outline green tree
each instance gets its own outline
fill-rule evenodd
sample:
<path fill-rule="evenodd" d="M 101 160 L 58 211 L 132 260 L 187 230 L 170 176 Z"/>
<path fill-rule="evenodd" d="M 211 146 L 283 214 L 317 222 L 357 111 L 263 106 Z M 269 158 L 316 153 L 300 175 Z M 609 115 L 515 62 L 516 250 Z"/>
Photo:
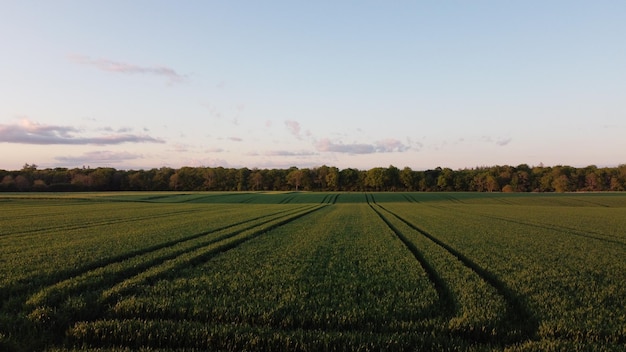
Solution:
<path fill-rule="evenodd" d="M 303 180 L 304 176 L 304 175 L 303 171 L 294 167 L 289 170 L 291 170 L 287 175 L 287 183 L 292 186 L 296 188 L 295 189 L 297 192 L 299 190 Z"/>
<path fill-rule="evenodd" d="M 254 169 L 251 174 L 250 173 L 249 180 L 250 188 L 253 190 L 257 191 L 263 189 L 263 176 L 262 172 L 257 169 Z"/>
<path fill-rule="evenodd" d="M 454 178 L 455 174 L 452 170 L 448 168 L 444 168 L 439 175 L 437 179 L 437 189 L 443 191 L 453 191 L 454 189 Z"/>
<path fill-rule="evenodd" d="M 401 184 L 400 175 L 400 171 L 396 166 L 390 165 L 384 172 L 384 189 L 394 191 L 400 188 Z"/>
<path fill-rule="evenodd" d="M 410 167 L 404 167 L 400 173 L 400 180 L 405 189 L 409 191 L 413 191 L 417 189 L 419 180 L 418 173 L 413 171 Z"/>
<path fill-rule="evenodd" d="M 363 189 L 363 184 L 359 182 L 361 178 L 360 174 L 362 173 L 359 170 L 351 168 L 340 170 L 339 175 L 339 180 L 342 190 L 349 191 L 357 191 Z"/>
<path fill-rule="evenodd" d="M 339 172 L 338 168 L 334 167 L 329 167 L 325 178 L 327 190 L 336 191 L 338 190 L 339 186 Z"/>
<path fill-rule="evenodd" d="M 372 190 L 379 191 L 384 187 L 385 183 L 385 169 L 380 167 L 369 169 L 366 173 L 365 186 Z"/>
<path fill-rule="evenodd" d="M 251 171 L 247 168 L 242 168 L 237 171 L 237 178 L 236 176 L 237 184 L 237 190 L 239 191 L 243 191 L 247 190 L 247 182 Z"/>

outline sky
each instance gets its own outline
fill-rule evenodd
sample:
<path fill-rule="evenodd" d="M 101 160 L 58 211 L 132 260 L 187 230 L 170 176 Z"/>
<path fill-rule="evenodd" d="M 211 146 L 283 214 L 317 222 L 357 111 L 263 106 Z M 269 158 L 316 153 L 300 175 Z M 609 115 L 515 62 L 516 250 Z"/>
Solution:
<path fill-rule="evenodd" d="M 0 12 L 0 169 L 19 170 L 26 162 L 42 168 L 109 167 L 128 170 L 186 166 L 272 168 L 331 166 L 364 169 L 392 166 L 423 170 L 441 167 L 456 169 L 500 165 L 616 166 L 626 163 L 626 1 L 465 1 L 119 1 L 30 1 L 4 0 Z"/>

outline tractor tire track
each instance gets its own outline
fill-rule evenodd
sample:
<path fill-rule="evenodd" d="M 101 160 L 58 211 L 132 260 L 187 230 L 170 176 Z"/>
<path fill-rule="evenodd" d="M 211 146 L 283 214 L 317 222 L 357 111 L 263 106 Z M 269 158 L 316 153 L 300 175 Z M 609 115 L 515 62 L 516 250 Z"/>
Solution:
<path fill-rule="evenodd" d="M 164 242 L 159 244 L 90 263 L 77 270 L 73 270 L 55 275 L 55 279 L 37 293 L 31 296 L 27 303 L 29 305 L 54 304 L 59 298 L 50 300 L 49 295 L 56 296 L 55 290 L 67 290 L 70 283 L 72 288 L 67 291 L 62 291 L 66 294 L 72 294 L 98 285 L 111 279 L 117 279 L 140 271 L 146 268 L 176 256 L 216 242 L 222 241 L 239 233 L 265 224 L 275 220 L 301 211 L 310 207 L 300 207 L 295 209 L 285 210 L 248 219 L 209 230 L 186 236 L 175 240 Z M 106 268 L 115 265 L 121 265 L 132 260 L 141 261 L 122 271 L 106 272 Z M 163 251 L 176 246 L 183 247 L 158 257 L 158 251 Z M 155 255 L 156 257 L 141 263 L 142 257 Z M 229 230 L 233 231 L 213 237 L 210 235 Z M 80 278 L 84 280 L 83 284 L 71 283 Z M 203 237 L 208 237 L 204 242 Z"/>
<path fill-rule="evenodd" d="M 433 284 L 439 298 L 439 302 L 438 304 L 441 310 L 441 314 L 448 319 L 454 316 L 457 310 L 458 306 L 450 288 L 436 270 L 426 259 L 420 250 L 392 223 L 372 204 L 375 204 L 372 196 L 371 199 L 366 195 L 367 202 L 370 207 L 379 217 L 394 233 L 397 237 L 413 255 L 427 275 L 429 279 Z"/>
<path fill-rule="evenodd" d="M 482 267 L 451 246 L 436 238 L 436 237 L 395 213 L 375 203 L 376 207 L 380 209 L 389 215 L 394 217 L 412 229 L 416 231 L 455 257 L 468 268 L 470 269 L 483 280 L 491 286 L 503 297 L 507 307 L 505 320 L 508 329 L 503 336 L 498 338 L 506 344 L 511 344 L 536 338 L 539 323 L 525 303 L 523 298 L 510 288 L 493 273 Z M 383 219 L 385 216 L 371 205 L 370 205 Z"/>
<path fill-rule="evenodd" d="M 554 224 L 550 224 L 541 222 L 535 223 L 534 222 L 518 220 L 505 217 L 485 214 L 479 215 L 481 216 L 492 219 L 516 224 L 543 229 L 548 229 L 568 235 L 571 235 L 588 239 L 600 241 L 615 244 L 622 246 L 626 246 L 626 243 L 609 238 L 624 238 L 592 231 L 581 231 L 580 229 Z"/>
<path fill-rule="evenodd" d="M 299 208 L 286 214 L 275 216 L 194 245 L 190 247 L 140 262 L 125 268 L 116 268 L 115 263 L 57 283 L 43 289 L 28 299 L 25 303 L 27 317 L 39 329 L 60 334 L 75 322 L 83 320 L 92 320 L 102 317 L 108 306 L 121 296 L 136 289 L 140 285 L 173 275 L 179 270 L 208 261 L 216 255 L 234 248 L 265 233 L 323 208 L 324 206 L 315 205 Z M 67 308 L 63 306 L 72 298 L 83 303 L 69 313 Z"/>
<path fill-rule="evenodd" d="M 0 236 L 18 236 L 48 231 L 69 230 L 86 229 L 106 225 L 119 224 L 144 220 L 159 219 L 164 217 L 177 216 L 175 215 L 196 213 L 206 211 L 203 209 L 196 209 L 192 210 L 181 210 L 135 217 L 119 219 L 111 219 L 92 221 L 88 223 L 70 224 L 66 224 L 29 230 L 22 230 L 17 233 L 0 233 Z"/>

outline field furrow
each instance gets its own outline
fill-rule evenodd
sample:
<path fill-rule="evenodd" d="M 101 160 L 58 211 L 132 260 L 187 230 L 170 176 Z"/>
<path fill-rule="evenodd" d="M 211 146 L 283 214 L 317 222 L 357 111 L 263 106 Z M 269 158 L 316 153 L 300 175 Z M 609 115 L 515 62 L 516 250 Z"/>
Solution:
<path fill-rule="evenodd" d="M 12 240 L 14 237 L 46 232 L 69 231 L 78 229 L 83 230 L 91 228 L 96 228 L 105 225 L 111 225 L 129 223 L 134 223 L 139 221 L 152 220 L 167 217 L 175 217 L 182 214 L 187 215 L 191 213 L 198 213 L 203 211 L 199 209 L 197 210 L 184 210 L 132 217 L 124 218 L 103 219 L 93 220 L 85 220 L 75 223 L 58 223 L 51 225 L 42 224 L 42 225 L 35 228 L 26 229 L 17 227 L 12 227 L 6 226 L 3 232 L 0 232 L 0 236 L 12 236 Z M 57 214 L 50 217 L 53 219 L 60 217 L 66 217 L 67 214 Z M 15 218 L 11 220 L 20 220 Z"/>
<path fill-rule="evenodd" d="M 503 207 L 478 205 L 468 205 L 461 208 L 457 205 L 413 205 L 396 203 L 383 205 L 412 224 L 420 224 L 419 228 L 429 234 L 437 234 L 437 239 L 453 249 L 463 248 L 462 254 L 479 267 L 485 268 L 518 298 L 512 302 L 520 302 L 536 323 L 536 329 L 529 341 L 555 340 L 557 345 L 567 346 L 567 341 L 583 341 L 613 344 L 625 340 L 626 315 L 618 303 L 626 299 L 626 291 L 621 283 L 626 282 L 626 276 L 621 263 L 626 262 L 626 253 L 621 245 L 580 235 L 585 233 L 588 224 L 577 225 L 580 218 L 591 218 L 591 213 L 600 218 L 601 214 L 623 213 L 623 209 L 598 207 L 583 210 L 579 207 L 561 208 L 559 218 L 543 227 L 538 224 L 546 219 L 546 211 L 556 216 L 556 212 L 544 206 L 533 207 L 512 205 Z M 614 227 L 598 226 L 594 236 L 606 239 L 605 234 L 615 233 L 623 219 L 612 218 Z M 566 222 L 576 229 L 571 234 L 565 227 Z M 508 219 L 499 219 L 489 214 L 503 215 Z M 487 208 L 492 211 L 485 215 Z"/>
<path fill-rule="evenodd" d="M 481 268 L 457 251 L 380 205 L 372 202 L 370 206 L 390 227 L 422 264 L 427 267 L 431 278 L 438 290 L 444 314 L 443 318 L 448 320 L 448 328 L 451 333 L 462 338 L 496 344 L 500 343 L 507 344 L 523 341 L 533 335 L 533 331 L 536 327 L 527 311 L 519 306 L 517 298 L 511 294 L 507 288 L 485 269 Z"/>
<path fill-rule="evenodd" d="M 270 229 L 298 218 L 318 209 L 315 205 L 282 214 L 265 216 L 258 219 L 232 225 L 219 230 L 200 234 L 207 238 L 200 236 L 157 250 L 136 256 L 123 261 L 110 264 L 44 288 L 26 300 L 26 306 L 32 309 L 27 317 L 35 323 L 44 323 L 58 328 L 66 326 L 73 321 L 93 318 L 99 315 L 106 304 L 119 295 L 132 289 L 134 285 L 172 272 L 178 268 L 204 260 L 215 254 L 228 250 Z M 61 315 L 56 313 L 62 311 Z"/>
<path fill-rule="evenodd" d="M 205 331 L 211 330 L 214 341 L 227 341 L 231 335 L 227 330 L 240 332 L 248 330 L 254 335 L 269 330 L 279 333 L 271 336 L 258 335 L 258 341 L 249 341 L 255 349 L 276 349 L 275 340 L 300 340 L 297 350 L 314 350 L 320 341 L 347 349 L 362 348 L 373 343 L 378 346 L 385 341 L 401 350 L 414 348 L 433 338 L 432 331 L 443 337 L 446 332 L 437 330 L 439 309 L 434 291 L 426 275 L 382 222 L 365 214 L 369 211 L 365 203 L 358 206 L 327 206 L 310 215 L 276 228 L 256 239 L 198 265 L 186 266 L 183 270 L 159 279 L 136 283 L 132 290 L 119 296 L 104 320 L 75 324 L 67 333 L 80 344 L 90 343 L 101 347 L 97 331 L 109 329 L 122 341 L 121 346 L 131 346 L 137 342 L 137 335 L 124 332 L 136 317 L 156 322 L 168 320 L 173 332 L 189 326 L 204 326 Z M 168 341 L 178 338 L 163 331 L 162 339 L 145 344 L 154 348 L 168 347 Z M 190 345 L 202 349 L 209 340 Z M 205 334 L 193 328 L 191 334 Z"/>
<path fill-rule="evenodd" d="M 457 296 L 463 296 L 458 301 L 461 310 L 466 310 L 451 321 L 460 324 L 459 329 L 468 329 L 460 316 L 469 315 L 473 317 L 484 316 L 495 318 L 494 321 L 483 321 L 478 323 L 485 325 L 478 327 L 479 333 L 473 332 L 477 327 L 473 326 L 474 322 L 470 323 L 468 334 L 475 339 L 477 334 L 481 339 L 494 342 L 499 341 L 507 344 L 514 343 L 534 338 L 538 327 L 538 323 L 529 309 L 523 302 L 522 298 L 491 272 L 475 263 L 475 262 L 459 251 L 395 213 L 376 203 L 374 210 L 390 224 L 394 223 L 389 216 L 394 218 L 429 240 L 455 258 L 461 264 L 478 276 L 482 282 L 475 282 L 476 287 L 472 287 L 470 279 L 466 281 L 462 287 L 455 287 Z M 480 309 L 476 311 L 476 306 L 492 310 L 481 313 Z M 450 265 L 443 270 L 448 274 L 451 270 Z M 402 233 L 398 232 L 399 236 L 406 238 Z M 468 312 L 467 306 L 474 310 Z M 486 283 L 491 288 L 484 288 Z M 498 295 L 493 295 L 495 290 Z M 459 278 L 458 274 L 453 278 Z M 468 292 L 472 290 L 477 292 Z"/>

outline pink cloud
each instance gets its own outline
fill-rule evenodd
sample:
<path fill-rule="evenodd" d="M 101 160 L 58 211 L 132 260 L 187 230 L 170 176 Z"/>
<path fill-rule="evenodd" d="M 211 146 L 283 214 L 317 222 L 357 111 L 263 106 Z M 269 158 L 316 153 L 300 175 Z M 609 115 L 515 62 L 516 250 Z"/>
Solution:
<path fill-rule="evenodd" d="M 56 157 L 56 160 L 66 163 L 80 164 L 99 163 L 115 163 L 130 160 L 139 159 L 143 155 L 126 152 L 100 151 L 93 151 L 91 152 L 87 152 L 82 155 L 78 156 L 72 156 Z"/>
<path fill-rule="evenodd" d="M 181 82 L 186 79 L 186 76 L 179 74 L 173 69 L 168 67 L 162 66 L 148 67 L 150 66 L 141 66 L 104 59 L 93 59 L 87 56 L 77 55 L 70 55 L 70 60 L 78 64 L 89 65 L 103 71 L 126 74 L 144 74 L 160 76 L 168 78 L 168 82 L 169 84 Z"/>
<path fill-rule="evenodd" d="M 7 125 L 0 125 L 0 142 L 13 143 L 43 145 L 57 145 L 61 144 L 70 145 L 84 145 L 88 144 L 103 145 L 109 145 L 125 143 L 166 143 L 162 140 L 146 135 L 138 135 L 126 133 L 114 133 L 100 136 L 80 137 L 75 136 L 84 132 L 82 130 L 71 126 L 49 125 L 45 125 L 34 122 L 24 118 L 19 124 Z"/>
<path fill-rule="evenodd" d="M 290 133 L 298 138 L 300 138 L 300 132 L 301 128 L 299 122 L 291 120 L 286 120 L 285 123 Z"/>
<path fill-rule="evenodd" d="M 318 141 L 315 145 L 316 149 L 321 152 L 332 152 L 354 154 L 370 154 L 377 153 L 400 152 L 406 151 L 410 148 L 398 140 L 392 139 L 388 139 L 376 142 L 371 144 L 359 143 L 345 144 L 341 142 L 334 142 L 326 138 Z"/>

